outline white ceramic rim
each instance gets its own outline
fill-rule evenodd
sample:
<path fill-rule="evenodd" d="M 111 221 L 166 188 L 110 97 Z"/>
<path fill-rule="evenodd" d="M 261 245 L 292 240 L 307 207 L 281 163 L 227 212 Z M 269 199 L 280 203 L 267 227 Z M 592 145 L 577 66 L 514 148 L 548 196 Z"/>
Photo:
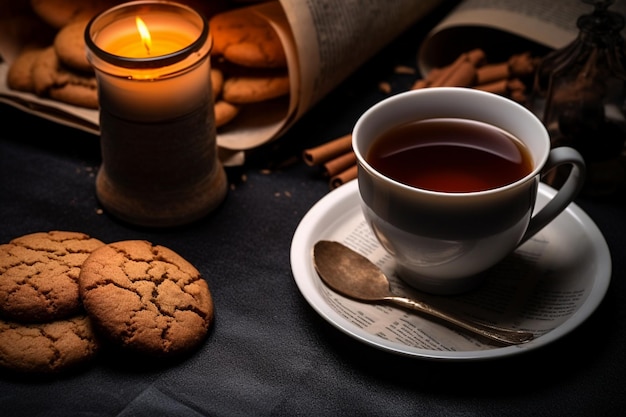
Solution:
<path fill-rule="evenodd" d="M 530 110 L 518 103 L 499 95 L 474 89 L 459 87 L 434 87 L 403 92 L 382 100 L 371 107 L 360 116 L 355 125 L 352 134 L 352 146 L 360 166 L 381 181 L 386 181 L 395 186 L 408 191 L 453 198 L 486 195 L 498 193 L 517 187 L 534 179 L 542 170 L 549 156 L 550 150 L 550 140 L 549 135 L 543 124 Z M 380 173 L 367 162 L 357 143 L 360 132 L 366 128 L 373 113 L 379 112 L 382 108 L 392 105 L 400 106 L 404 103 L 410 102 L 414 96 L 419 96 L 424 103 L 440 98 L 442 94 L 455 95 L 455 100 L 473 100 L 492 101 L 500 111 L 510 109 L 526 119 L 530 129 L 534 128 L 544 139 L 545 145 L 543 154 L 537 159 L 533 152 L 533 170 L 525 176 L 512 183 L 499 187 L 482 191 L 449 193 L 416 188 L 387 177 Z M 443 118 L 464 118 L 460 116 L 442 114 L 438 116 L 416 114 L 415 120 L 429 119 L 438 117 Z M 492 121 L 486 120 L 480 120 L 486 123 L 495 125 L 504 130 L 509 130 Z M 475 117 L 464 117 L 471 120 L 479 120 Z M 476 102 L 474 107 L 479 106 Z"/>

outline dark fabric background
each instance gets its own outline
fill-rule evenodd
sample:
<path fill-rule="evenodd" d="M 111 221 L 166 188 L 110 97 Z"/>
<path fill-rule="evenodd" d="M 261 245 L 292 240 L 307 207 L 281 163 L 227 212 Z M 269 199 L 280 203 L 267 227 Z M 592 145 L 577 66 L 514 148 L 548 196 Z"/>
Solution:
<path fill-rule="evenodd" d="M 566 416 L 616 415 L 626 407 L 626 327 L 625 242 L 626 209 L 623 203 L 580 199 L 576 202 L 593 218 L 607 239 L 613 258 L 613 275 L 608 294 L 596 312 L 575 331 L 548 346 L 514 358 L 474 363 L 442 363 L 402 357 L 368 347 L 336 330 L 313 311 L 297 289 L 291 271 L 289 254 L 292 236 L 302 216 L 330 189 L 318 169 L 306 166 L 298 159 L 303 149 L 348 133 L 361 112 L 386 96 L 376 87 L 381 80 L 390 82 L 395 93 L 407 89 L 415 77 L 393 74 L 395 65 L 414 65 L 417 48 L 429 26 L 423 23 L 411 29 L 351 77 L 293 127 L 283 138 L 252 153 L 244 167 L 227 169 L 231 188 L 223 204 L 212 214 L 192 226 L 171 230 L 146 230 L 126 225 L 104 213 L 98 215 L 99 206 L 94 194 L 94 178 L 100 162 L 98 138 L 0 105 L 0 243 L 35 231 L 62 230 L 82 231 L 107 242 L 130 239 L 146 239 L 177 251 L 197 267 L 209 283 L 215 302 L 215 324 L 202 348 L 176 364 L 148 361 L 106 351 L 86 368 L 69 374 L 40 380 L 0 372 L 0 414 L 6 416 L 220 416 L 347 415 L 520 416 L 561 415 Z"/>

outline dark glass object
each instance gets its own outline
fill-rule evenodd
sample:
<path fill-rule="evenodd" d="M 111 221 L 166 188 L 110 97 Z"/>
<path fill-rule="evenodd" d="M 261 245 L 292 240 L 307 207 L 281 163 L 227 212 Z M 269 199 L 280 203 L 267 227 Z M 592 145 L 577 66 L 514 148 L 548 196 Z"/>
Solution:
<path fill-rule="evenodd" d="M 547 127 L 554 147 L 565 145 L 576 148 L 584 157 L 588 168 L 587 179 L 583 193 L 590 195 L 608 195 L 622 192 L 625 181 L 624 158 L 624 141 L 626 137 L 626 69 L 626 55 L 623 39 L 620 32 L 624 26 L 624 18 L 620 14 L 607 10 L 614 0 L 604 1 L 581 0 L 596 7 L 592 13 L 578 17 L 579 35 L 572 43 L 545 56 L 537 71 L 534 86 L 532 107 Z M 559 181 L 558 173 L 547 181 L 555 183 Z"/>

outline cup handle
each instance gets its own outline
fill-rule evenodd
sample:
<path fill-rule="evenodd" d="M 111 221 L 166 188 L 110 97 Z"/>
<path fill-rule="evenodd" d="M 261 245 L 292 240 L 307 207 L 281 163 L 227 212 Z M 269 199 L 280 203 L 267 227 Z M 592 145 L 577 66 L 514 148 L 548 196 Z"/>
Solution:
<path fill-rule="evenodd" d="M 526 231 L 519 244 L 521 245 L 549 223 L 567 207 L 572 202 L 584 185 L 585 167 L 585 163 L 583 158 L 579 152 L 570 147 L 563 146 L 555 148 L 551 150 L 547 161 L 542 171 L 542 175 L 561 165 L 568 164 L 573 165 L 568 178 L 548 204 L 532 217 Z"/>

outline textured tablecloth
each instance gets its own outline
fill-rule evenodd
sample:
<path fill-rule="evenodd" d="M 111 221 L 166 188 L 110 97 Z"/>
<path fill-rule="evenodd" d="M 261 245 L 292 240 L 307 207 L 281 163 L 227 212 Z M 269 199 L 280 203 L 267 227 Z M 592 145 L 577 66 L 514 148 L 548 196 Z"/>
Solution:
<path fill-rule="evenodd" d="M 215 302 L 215 322 L 202 349 L 176 363 L 133 361 L 105 352 L 85 369 L 67 375 L 39 380 L 0 373 L 0 414 L 4 416 L 216 416 L 351 415 L 520 416 L 563 415 L 571 416 L 616 415 L 626 407 L 626 272 L 625 253 L 626 205 L 580 198 L 577 202 L 602 230 L 613 256 L 613 276 L 607 295 L 595 313 L 576 330 L 546 347 L 515 357 L 484 362 L 449 363 L 402 357 L 367 346 L 332 327 L 309 306 L 294 282 L 289 257 L 292 235 L 305 213 L 330 190 L 320 171 L 297 160 L 303 149 L 348 133 L 361 112 L 386 95 L 377 88 L 380 81 L 389 81 L 395 93 L 410 86 L 411 76 L 393 74 L 395 65 L 414 65 L 417 47 L 427 27 L 415 27 L 373 59 L 303 118 L 286 136 L 250 154 L 244 167 L 228 168 L 230 190 L 222 206 L 197 224 L 173 230 L 147 230 L 126 225 L 99 210 L 93 183 L 100 161 L 99 138 L 28 115 L 5 105 L 0 105 L 0 242 L 35 231 L 78 230 L 107 242 L 130 239 L 146 239 L 177 251 L 196 266 L 209 283 Z"/>

